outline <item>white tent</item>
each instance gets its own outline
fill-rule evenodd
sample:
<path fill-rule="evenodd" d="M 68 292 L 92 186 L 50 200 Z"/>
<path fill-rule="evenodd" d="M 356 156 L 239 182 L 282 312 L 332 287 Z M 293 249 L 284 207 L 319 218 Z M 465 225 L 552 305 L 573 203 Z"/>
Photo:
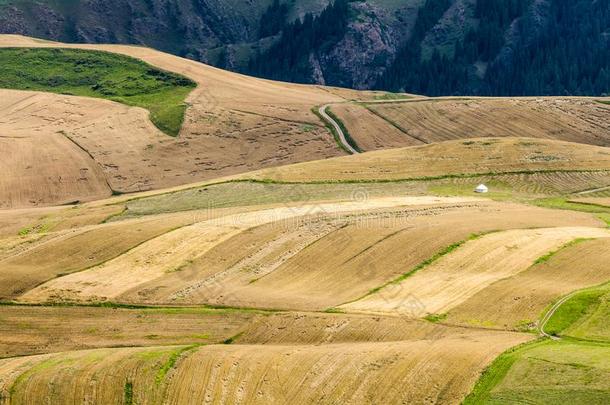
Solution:
<path fill-rule="evenodd" d="M 477 193 L 487 193 L 489 191 L 487 186 L 483 184 L 479 184 L 475 189 L 474 191 Z"/>

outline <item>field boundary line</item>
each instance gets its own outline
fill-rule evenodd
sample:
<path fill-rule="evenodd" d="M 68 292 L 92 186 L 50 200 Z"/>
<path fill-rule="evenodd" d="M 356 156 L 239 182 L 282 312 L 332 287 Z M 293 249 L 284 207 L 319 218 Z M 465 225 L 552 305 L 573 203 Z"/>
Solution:
<path fill-rule="evenodd" d="M 99 169 L 106 184 L 112 195 L 117 195 L 122 193 L 112 188 L 104 170 L 100 163 L 96 160 L 90 152 L 77 142 L 64 131 L 62 130 L 57 132 L 62 135 L 80 150 L 86 154 Z"/>
<path fill-rule="evenodd" d="M 400 125 L 372 108 L 366 104 L 362 104 L 364 108 L 365 108 L 374 115 L 378 117 L 389 124 L 394 127 L 407 136 L 420 142 L 425 145 L 431 143 L 423 139 L 413 135 L 409 133 L 407 129 L 404 128 Z"/>
<path fill-rule="evenodd" d="M 466 238 L 453 243 L 446 246 L 418 264 L 413 267 L 409 271 L 398 276 L 393 279 L 388 281 L 380 286 L 373 288 L 360 297 L 340 304 L 334 307 L 327 309 L 326 311 L 333 309 L 339 309 L 339 307 L 359 301 L 367 297 L 377 293 L 386 287 L 393 284 L 398 284 L 412 276 L 421 270 L 426 268 L 450 253 L 461 247 L 468 242 L 474 240 L 478 239 L 488 234 L 501 231 L 489 231 L 491 232 L 477 233 L 472 234 Z"/>
<path fill-rule="evenodd" d="M 173 194 L 205 187 L 215 186 L 233 183 L 279 184 L 290 185 L 296 185 L 343 184 L 371 184 L 430 181 L 457 178 L 474 178 L 488 176 L 497 176 L 531 174 L 574 173 L 610 173 L 610 168 L 608 169 L 551 169 L 496 172 L 466 173 L 461 173 L 433 176 L 411 177 L 392 179 L 356 179 L 334 180 L 289 181 L 266 178 L 251 178 L 247 177 L 205 182 L 194 185 L 184 185 L 184 188 L 167 191 L 163 191 L 163 189 L 146 191 L 151 195 L 138 196 L 136 192 L 123 193 L 120 195 L 128 197 L 124 200 L 114 202 L 112 201 L 102 204 L 107 206 L 112 205 L 126 204 L 133 201 Z"/>
<path fill-rule="evenodd" d="M 577 195 L 585 195 L 594 193 L 602 191 L 605 191 L 610 189 L 610 185 L 608 186 L 606 186 L 598 188 L 586 190 L 574 193 Z"/>
<path fill-rule="evenodd" d="M 150 241 L 169 233 L 185 227 L 193 225 L 194 224 L 188 224 L 184 225 L 178 226 L 156 235 L 139 242 L 126 250 L 119 253 L 107 259 L 95 264 L 93 264 L 82 269 L 66 273 L 58 273 L 53 277 L 39 283 L 30 288 L 26 291 L 19 295 L 18 297 L 23 295 L 40 286 L 52 280 L 68 276 L 74 274 L 83 272 L 105 264 L 126 254 L 144 244 Z M 81 233 L 72 236 L 77 236 L 85 233 L 94 231 L 92 228 Z M 0 305 L 2 305 L 3 301 L 0 301 Z"/>
<path fill-rule="evenodd" d="M 229 111 L 234 111 L 242 113 L 247 114 L 268 118 L 284 122 L 315 126 L 319 128 L 324 127 L 319 122 L 294 120 L 263 114 L 244 110 L 238 109 L 232 109 Z"/>

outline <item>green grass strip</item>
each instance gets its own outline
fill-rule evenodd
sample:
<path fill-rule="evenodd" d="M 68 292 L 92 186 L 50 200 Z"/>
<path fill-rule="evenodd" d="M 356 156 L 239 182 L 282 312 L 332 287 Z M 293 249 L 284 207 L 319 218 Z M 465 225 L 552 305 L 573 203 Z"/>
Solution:
<path fill-rule="evenodd" d="M 171 136 L 177 136 L 183 123 L 186 108 L 185 99 L 197 84 L 184 76 L 162 70 L 135 58 L 110 52 L 74 49 L 52 48 L 2 48 L 0 52 L 0 88 L 38 91 L 106 99 L 147 109 L 150 113 L 150 119 L 160 130 Z"/>
<path fill-rule="evenodd" d="M 454 251 L 469 241 L 477 239 L 491 232 L 486 232 L 484 233 L 478 233 L 472 234 L 466 239 L 454 243 L 446 247 L 429 258 L 420 263 L 409 271 L 392 280 L 387 282 L 382 285 L 372 289 L 364 295 L 360 297 L 342 304 L 340 305 L 344 305 L 361 300 L 369 296 L 378 292 L 389 285 L 398 284 L 417 273 L 419 271 L 430 265 L 444 256 Z M 329 308 L 324 312 L 333 312 L 336 308 Z"/>
<path fill-rule="evenodd" d="M 542 345 L 549 344 L 550 340 L 541 338 L 531 342 L 527 342 L 509 349 L 496 358 L 483 372 L 480 378 L 475 385 L 471 393 L 466 397 L 462 403 L 464 405 L 475 405 L 487 403 L 491 395 L 491 391 L 502 381 L 512 366 L 519 358 L 523 352 Z"/>
<path fill-rule="evenodd" d="M 598 218 L 606 223 L 609 228 L 610 226 L 610 208 L 595 204 L 574 202 L 568 201 L 568 198 L 562 197 L 554 197 L 550 198 L 544 198 L 531 201 L 531 203 L 537 206 L 545 208 L 568 210 L 596 214 Z"/>
<path fill-rule="evenodd" d="M 551 251 L 535 260 L 534 265 L 542 264 L 547 262 L 554 256 L 562 250 L 578 244 L 587 241 L 592 240 L 592 238 L 578 238 L 566 243 L 560 247 L 553 251 Z"/>
<path fill-rule="evenodd" d="M 556 310 L 548 320 L 544 326 L 544 331 L 549 334 L 554 336 L 558 336 L 565 330 L 585 316 L 593 311 L 600 303 L 600 299 L 604 292 L 599 290 L 589 290 L 580 292 L 569 298 L 560 306 Z"/>
<path fill-rule="evenodd" d="M 319 112 L 317 107 L 313 107 L 311 110 L 313 114 L 317 116 L 324 124 L 328 131 L 332 134 L 333 138 L 340 149 L 349 154 L 353 153 L 344 146 L 334 126 L 323 117 Z"/>
<path fill-rule="evenodd" d="M 133 405 L 133 383 L 130 381 L 126 381 L 124 387 L 124 404 L 127 405 Z"/>
<path fill-rule="evenodd" d="M 575 291 L 561 298 L 550 305 L 544 310 L 540 318 L 542 320 L 548 317 L 548 313 L 555 307 L 557 302 L 564 301 L 547 320 L 543 330 L 550 335 L 559 336 L 569 328 L 589 318 L 602 304 L 603 297 L 610 291 L 610 283 L 606 282 L 599 285 L 590 287 Z M 590 339 L 584 338 L 574 338 L 578 340 L 599 341 L 595 339 Z"/>
<path fill-rule="evenodd" d="M 160 385 L 164 380 L 169 371 L 175 367 L 177 361 L 187 352 L 191 351 L 200 346 L 201 345 L 195 344 L 191 345 L 177 349 L 171 353 L 167 361 L 161 366 L 156 375 L 155 380 L 156 385 Z"/>
<path fill-rule="evenodd" d="M 444 313 L 440 314 L 431 314 L 424 317 L 424 319 L 430 322 L 435 323 L 439 323 L 446 319 L 448 315 L 447 313 Z"/>
<path fill-rule="evenodd" d="M 358 152 L 363 152 L 356 142 L 352 137 L 344 123 L 337 115 L 332 112 L 330 106 L 325 110 L 328 115 L 338 124 L 341 129 L 348 144 Z"/>

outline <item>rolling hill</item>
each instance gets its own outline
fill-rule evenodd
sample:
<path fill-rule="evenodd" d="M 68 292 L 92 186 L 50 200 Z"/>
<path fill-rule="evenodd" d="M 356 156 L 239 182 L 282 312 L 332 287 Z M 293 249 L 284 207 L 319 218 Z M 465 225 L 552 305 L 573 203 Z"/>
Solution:
<path fill-rule="evenodd" d="M 146 48 L 118 45 L 69 45 L 16 36 L 0 36 L 0 52 L 28 49 L 28 60 L 59 47 L 54 64 L 73 63 L 70 69 L 103 69 L 105 79 L 78 87 L 70 74 L 38 77 L 41 88 L 0 89 L 0 170 L 0 403 L 181 404 L 187 402 L 229 403 L 489 403 L 542 402 L 606 403 L 610 398 L 608 355 L 608 284 L 610 155 L 605 106 L 592 98 L 433 98 L 268 81 L 232 73 Z M 165 74 L 197 83 L 184 97 L 184 121 L 175 137 L 153 124 L 151 104 L 133 105 L 105 91 L 91 94 L 61 94 L 106 89 L 126 89 L 132 79 L 153 83 Z M 125 77 L 90 50 L 130 58 Z M 340 147 L 334 123 L 366 152 L 349 155 Z M 321 120 L 316 113 L 327 104 L 332 114 Z M 490 186 L 487 194 L 473 193 L 479 182 Z"/>

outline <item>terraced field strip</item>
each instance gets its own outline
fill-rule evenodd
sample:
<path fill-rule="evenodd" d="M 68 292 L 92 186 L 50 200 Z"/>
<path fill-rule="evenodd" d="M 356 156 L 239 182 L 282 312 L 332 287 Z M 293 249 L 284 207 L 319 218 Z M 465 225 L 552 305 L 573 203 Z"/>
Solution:
<path fill-rule="evenodd" d="M 21 249 L 0 261 L 0 299 L 12 299 L 30 289 L 55 277 L 86 269 L 112 259 L 147 241 L 178 227 L 186 225 L 192 222 L 192 215 L 178 215 L 173 217 L 157 218 L 148 218 L 125 222 L 82 227 L 74 230 L 62 232 L 59 236 L 46 239 L 39 243 L 33 244 L 26 249 Z"/>
<path fill-rule="evenodd" d="M 138 286 L 172 272 L 177 271 L 205 253 L 215 246 L 248 229 L 268 223 L 279 221 L 289 221 L 300 216 L 320 214 L 345 213 L 352 211 L 381 209 L 405 205 L 420 204 L 426 201 L 440 201 L 437 198 L 397 197 L 370 200 L 362 202 L 329 203 L 296 207 L 287 207 L 229 215 L 217 219 L 196 223 L 161 235 L 130 250 L 124 254 L 101 265 L 82 272 L 75 273 L 52 280 L 24 294 L 20 299 L 29 302 L 42 302 L 50 300 L 99 300 L 112 299 Z M 470 200 L 457 198 L 446 200 L 457 202 Z"/>
<path fill-rule="evenodd" d="M 451 310 L 444 316 L 443 323 L 471 326 L 534 331 L 543 327 L 538 321 L 542 313 L 553 303 L 577 290 L 594 286 L 607 282 L 610 278 L 610 237 L 586 240 L 576 240 L 565 245 L 550 256 L 546 255 L 525 271 L 505 279 L 495 282 Z"/>
<path fill-rule="evenodd" d="M 249 179 L 273 182 L 320 182 L 375 181 L 384 182 L 402 180 L 432 180 L 456 177 L 466 177 L 475 175 L 524 174 L 551 172 L 610 171 L 610 148 L 549 140 L 526 138 L 500 138 L 478 139 L 465 141 L 451 141 L 413 147 L 376 151 L 354 156 L 339 157 L 317 162 L 308 162 L 252 172 L 247 175 Z"/>
<path fill-rule="evenodd" d="M 0 358 L 26 355 L 108 347 L 134 346 L 182 345 L 219 343 L 239 333 L 258 318 L 268 316 L 266 313 L 233 309 L 216 309 L 201 307 L 162 307 L 132 308 L 89 306 L 57 306 L 15 305 L 0 305 Z"/>
<path fill-rule="evenodd" d="M 4 210 L 0 210 L 0 239 L 9 237 L 22 236 L 43 235 L 53 232 L 68 230 L 90 225 L 96 225 L 105 221 L 108 217 L 120 214 L 125 209 L 121 204 L 94 206 L 89 206 L 85 204 L 79 205 Z"/>
<path fill-rule="evenodd" d="M 480 370 L 507 347 L 524 342 L 532 337 L 522 334 L 472 331 L 427 341 L 341 343 L 321 345 L 214 345 L 197 348 L 187 346 L 101 349 L 60 353 L 52 356 L 38 356 L 0 360 L 0 379 L 3 383 L 3 397 L 13 403 L 39 403 L 45 401 L 79 403 L 86 399 L 89 403 L 124 403 L 128 399 L 134 403 L 175 403 L 215 401 L 226 403 L 312 402 L 321 403 L 352 402 L 421 402 L 426 399 L 441 402 L 458 402 L 465 396 Z"/>
<path fill-rule="evenodd" d="M 610 127 L 606 118 L 610 111 L 610 107 L 588 98 L 513 98 L 509 99 L 495 98 L 471 98 L 466 100 L 446 99 L 434 99 L 389 103 L 367 103 L 367 107 L 381 117 L 406 131 L 408 135 L 429 143 L 457 139 L 484 137 L 521 137 L 544 138 L 606 146 L 610 146 Z"/>
<path fill-rule="evenodd" d="M 610 208 L 610 198 L 606 197 L 591 197 L 589 198 L 570 198 L 567 202 L 571 202 L 583 204 L 589 204 L 594 206 L 598 206 Z"/>
<path fill-rule="evenodd" d="M 597 238 L 610 237 L 610 231 L 598 228 L 567 227 L 530 230 L 512 230 L 490 234 L 468 242 L 455 251 L 422 269 L 398 284 L 392 284 L 367 297 L 340 307 L 347 311 L 379 312 L 421 316 L 444 313 L 461 304 L 495 282 L 508 277 L 514 276 L 526 270 L 540 257 L 577 238 Z M 412 306 L 416 306 L 420 310 L 414 311 Z"/>
<path fill-rule="evenodd" d="M 274 308 L 302 310 L 324 310 L 361 297 L 379 286 L 396 279 L 448 246 L 467 238 L 474 233 L 517 228 L 560 226 L 602 226 L 601 222 L 589 214 L 488 201 L 452 202 L 442 199 L 419 199 L 420 205 L 398 207 L 373 211 L 311 217 L 293 224 L 271 223 L 245 231 L 219 244 L 178 271 L 169 273 L 129 291 L 117 298 L 121 302 L 169 303 L 186 305 L 209 304 L 239 307 Z"/>
<path fill-rule="evenodd" d="M 306 345 L 316 345 L 336 343 L 417 341 L 434 340 L 445 338 L 462 338 L 471 334 L 472 329 L 462 328 L 433 323 L 419 319 L 413 319 L 404 317 L 320 312 L 300 312 L 278 312 L 255 318 L 244 330 L 235 343 L 240 344 L 289 345 L 295 344 Z"/>
<path fill-rule="evenodd" d="M 360 104 L 349 103 L 333 104 L 332 109 L 342 121 L 348 129 L 351 136 L 364 151 L 370 151 L 380 149 L 418 145 L 422 142 L 409 136 L 392 125 L 382 118 L 376 115 Z"/>
<path fill-rule="evenodd" d="M 161 403 L 165 379 L 182 353 L 188 346 L 133 348 L 101 349 L 66 352 L 47 357 L 41 356 L 34 356 L 34 365 L 24 370 L 15 378 L 9 388 L 10 403 L 17 404 L 43 403 L 47 401 L 51 403 L 80 403 L 84 401 L 99 404 L 134 403 L 143 404 L 148 403 L 152 404 Z M 0 360 L 0 370 L 5 363 L 14 363 L 14 359 Z M 92 380 L 98 383 L 91 384 Z"/>

